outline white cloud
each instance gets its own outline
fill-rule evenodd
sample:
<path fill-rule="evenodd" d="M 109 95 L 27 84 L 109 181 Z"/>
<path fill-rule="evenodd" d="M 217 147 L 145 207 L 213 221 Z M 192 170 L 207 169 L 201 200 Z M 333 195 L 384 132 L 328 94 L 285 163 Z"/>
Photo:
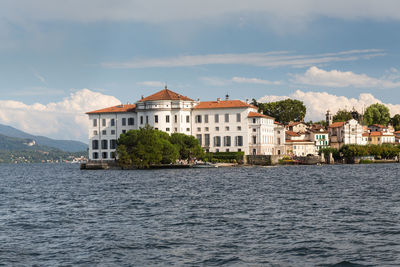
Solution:
<path fill-rule="evenodd" d="M 85 22 L 106 21 L 138 21 L 150 23 L 163 23 L 171 21 L 194 20 L 206 21 L 227 16 L 239 16 L 243 14 L 258 15 L 271 18 L 271 23 L 285 23 L 289 25 L 294 25 L 303 22 L 309 22 L 316 18 L 323 16 L 332 18 L 353 20 L 358 19 L 389 20 L 400 20 L 400 3 L 396 0 L 339 0 L 333 1 L 307 0 L 282 0 L 278 1 L 272 0 L 217 0 L 190 1 L 184 0 L 151 0 L 147 1 L 139 0 L 84 0 L 57 1 L 53 0 L 2 0 L 2 8 L 0 12 L 0 16 L 8 20 L 35 20 L 39 21 L 60 20 Z"/>
<path fill-rule="evenodd" d="M 371 94 L 360 94 L 359 98 L 350 98 L 343 96 L 338 96 L 324 92 L 305 92 L 298 90 L 295 92 L 287 96 L 271 96 L 267 95 L 256 101 L 263 102 L 272 102 L 282 100 L 289 98 L 296 99 L 304 102 L 307 108 L 307 113 L 306 120 L 311 120 L 315 121 L 325 119 L 325 115 L 328 108 L 331 112 L 336 113 L 340 109 L 344 109 L 351 110 L 354 108 L 361 113 L 367 107 L 372 104 L 379 103 L 385 104 L 390 110 L 392 116 L 395 114 L 400 114 L 400 104 L 396 104 L 384 103 L 380 100 L 376 98 Z"/>
<path fill-rule="evenodd" d="M 334 53 L 330 53 L 310 55 L 299 55 L 291 53 L 287 51 L 276 51 L 261 53 L 227 54 L 190 55 L 183 55 L 174 57 L 162 58 L 135 59 L 130 61 L 122 62 L 105 62 L 100 64 L 105 68 L 126 69 L 132 68 L 173 67 L 189 67 L 202 65 L 227 64 L 248 65 L 262 67 L 280 67 L 284 66 L 299 67 L 310 66 L 324 63 L 346 61 L 353 61 L 363 59 L 369 59 L 373 57 L 381 56 L 385 55 L 382 50 L 376 49 L 366 49 L 362 50 L 357 50 L 343 51 Z"/>
<path fill-rule="evenodd" d="M 160 88 L 165 86 L 165 83 L 158 81 L 145 81 L 141 82 L 137 82 L 137 85 L 143 86 L 154 87 L 158 87 Z"/>
<path fill-rule="evenodd" d="M 292 82 L 300 84 L 312 85 L 316 86 L 335 87 L 345 87 L 368 88 L 395 88 L 400 87 L 400 81 L 393 80 L 395 73 L 391 70 L 393 76 L 387 76 L 380 79 L 367 76 L 366 74 L 357 74 L 350 71 L 343 72 L 338 70 L 334 70 L 328 71 L 321 69 L 315 66 L 308 69 L 304 74 L 298 74 L 294 75 Z"/>
<path fill-rule="evenodd" d="M 59 102 L 54 102 L 46 104 L 37 103 L 30 105 L 18 101 L 8 100 L 0 100 L 0 123 L 9 125 L 35 135 L 42 135 L 62 139 L 73 139 L 87 142 L 88 130 L 88 120 L 86 112 L 110 106 L 113 106 L 122 103 L 113 96 L 106 95 L 86 89 L 82 89 L 73 93 Z"/>
<path fill-rule="evenodd" d="M 245 83 L 256 84 L 273 85 L 279 85 L 282 83 L 279 81 L 271 81 L 255 78 L 237 77 L 233 77 L 232 80 L 233 82 L 238 83 Z"/>

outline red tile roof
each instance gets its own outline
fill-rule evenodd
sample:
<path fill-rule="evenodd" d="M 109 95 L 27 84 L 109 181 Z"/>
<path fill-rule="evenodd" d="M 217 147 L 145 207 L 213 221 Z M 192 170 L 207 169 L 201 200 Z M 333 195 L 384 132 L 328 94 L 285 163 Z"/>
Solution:
<path fill-rule="evenodd" d="M 167 100 L 176 100 L 195 101 L 187 97 L 174 92 L 168 89 L 164 89 L 156 93 L 141 99 L 139 102 L 148 101 Z"/>
<path fill-rule="evenodd" d="M 375 124 L 371 125 L 379 128 L 388 128 L 386 126 L 378 124 Z"/>
<path fill-rule="evenodd" d="M 262 117 L 270 119 L 274 119 L 273 117 L 265 115 L 260 113 L 254 112 L 249 112 L 248 116 L 249 118 L 254 117 Z"/>
<path fill-rule="evenodd" d="M 285 133 L 290 136 L 302 136 L 300 134 L 292 131 L 286 131 Z"/>
<path fill-rule="evenodd" d="M 393 133 L 397 134 L 400 134 L 400 131 L 396 131 Z"/>
<path fill-rule="evenodd" d="M 334 128 L 341 127 L 346 123 L 344 122 L 337 122 L 333 123 L 333 124 L 328 127 L 330 128 Z"/>
<path fill-rule="evenodd" d="M 193 108 L 196 109 L 205 109 L 224 108 L 246 108 L 248 107 L 257 108 L 252 105 L 248 104 L 247 103 L 240 100 L 223 100 L 219 101 L 207 101 L 201 102 Z"/>
<path fill-rule="evenodd" d="M 89 112 L 85 113 L 88 114 L 93 114 L 110 113 L 114 113 L 127 112 L 131 112 L 135 111 L 136 105 L 134 104 L 123 104 L 125 105 L 120 105 L 106 108 Z"/>
<path fill-rule="evenodd" d="M 369 135 L 369 133 L 363 133 L 362 136 L 368 137 Z"/>

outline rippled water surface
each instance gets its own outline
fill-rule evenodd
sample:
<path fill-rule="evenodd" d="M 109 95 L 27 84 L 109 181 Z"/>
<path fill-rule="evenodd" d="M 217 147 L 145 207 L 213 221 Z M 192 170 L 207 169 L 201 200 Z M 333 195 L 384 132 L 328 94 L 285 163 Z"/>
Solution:
<path fill-rule="evenodd" d="M 0 266 L 66 266 L 168 266 L 172 265 L 209 266 L 400 266 L 400 164 L 385 165 L 305 166 L 265 168 L 233 168 L 127 171 L 80 171 L 78 165 L 0 165 Z"/>

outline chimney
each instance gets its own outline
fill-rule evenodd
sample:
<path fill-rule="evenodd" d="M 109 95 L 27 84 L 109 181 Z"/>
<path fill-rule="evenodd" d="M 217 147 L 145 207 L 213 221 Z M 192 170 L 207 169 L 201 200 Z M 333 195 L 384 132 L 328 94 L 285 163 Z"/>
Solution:
<path fill-rule="evenodd" d="M 225 99 L 228 100 L 229 100 L 229 96 L 230 95 L 226 94 Z"/>
<path fill-rule="evenodd" d="M 221 98 L 217 98 L 217 99 L 218 104 L 221 100 Z"/>
<path fill-rule="evenodd" d="M 246 99 L 246 104 L 249 104 L 249 99 Z"/>
<path fill-rule="evenodd" d="M 141 99 L 144 99 L 144 95 L 143 96 L 142 94 Z"/>

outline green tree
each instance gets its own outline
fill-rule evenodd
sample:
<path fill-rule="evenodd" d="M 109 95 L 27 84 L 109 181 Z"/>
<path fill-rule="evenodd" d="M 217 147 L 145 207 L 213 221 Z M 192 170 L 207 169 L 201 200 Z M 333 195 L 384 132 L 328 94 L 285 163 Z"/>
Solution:
<path fill-rule="evenodd" d="M 198 141 L 195 137 L 187 135 L 180 133 L 173 133 L 169 139 L 172 144 L 176 147 L 179 153 L 179 159 L 186 159 L 190 160 L 194 158 L 203 158 L 205 154 L 203 149 L 200 145 Z"/>
<path fill-rule="evenodd" d="M 333 122 L 344 122 L 352 119 L 353 118 L 351 112 L 344 110 L 338 110 L 338 112 L 334 115 L 333 120 Z"/>
<path fill-rule="evenodd" d="M 377 103 L 376 104 L 370 105 L 366 110 L 364 116 L 364 121 L 367 125 L 378 124 L 387 125 L 390 120 L 390 111 L 385 105 Z"/>
<path fill-rule="evenodd" d="M 275 118 L 275 120 L 281 123 L 287 123 L 291 121 L 301 121 L 305 119 L 306 113 L 306 107 L 302 101 L 292 99 L 288 99 L 280 101 L 275 102 L 263 103 L 258 103 L 254 98 L 252 104 L 258 107 L 259 111 L 263 111 L 263 113 L 270 116 Z"/>
<path fill-rule="evenodd" d="M 391 118 L 390 123 L 392 124 L 396 131 L 399 131 L 400 129 L 400 114 L 397 114 L 395 115 Z"/>
<path fill-rule="evenodd" d="M 122 159 L 121 164 L 130 164 L 140 168 L 148 168 L 152 165 L 161 164 L 159 163 L 167 164 L 175 161 L 178 156 L 178 152 L 175 146 L 172 145 L 169 141 L 169 136 L 167 133 L 155 130 L 148 125 L 138 130 L 131 130 L 126 133 L 121 135 L 118 141 L 117 154 L 119 159 Z M 127 155 L 130 160 L 127 159 Z"/>

